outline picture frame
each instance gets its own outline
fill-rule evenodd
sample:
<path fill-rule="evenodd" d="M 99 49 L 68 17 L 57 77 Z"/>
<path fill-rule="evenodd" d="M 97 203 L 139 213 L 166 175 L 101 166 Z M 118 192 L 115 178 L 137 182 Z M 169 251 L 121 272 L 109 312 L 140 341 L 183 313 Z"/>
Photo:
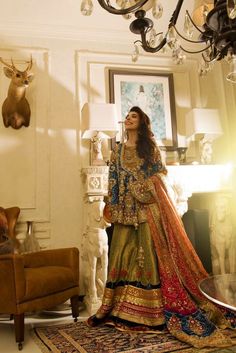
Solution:
<path fill-rule="evenodd" d="M 160 148 L 169 151 L 174 151 L 177 147 L 177 128 L 175 102 L 173 74 L 171 73 L 166 73 L 150 71 L 123 69 L 108 69 L 109 83 L 109 102 L 117 105 L 118 116 L 123 122 L 131 107 L 138 106 L 148 115 L 151 121 L 152 130 L 156 141 Z M 121 123 L 121 127 L 120 132 L 115 140 L 119 142 L 122 138 L 122 128 L 123 124 Z"/>

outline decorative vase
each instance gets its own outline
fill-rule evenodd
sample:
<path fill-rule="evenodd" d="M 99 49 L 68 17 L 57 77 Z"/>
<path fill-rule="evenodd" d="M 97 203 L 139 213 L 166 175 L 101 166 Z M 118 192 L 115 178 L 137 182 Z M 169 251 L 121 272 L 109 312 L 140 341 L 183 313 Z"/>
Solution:
<path fill-rule="evenodd" d="M 27 221 L 27 225 L 26 238 L 24 244 L 25 252 L 32 252 L 39 251 L 40 249 L 39 243 L 35 236 L 34 232 L 33 231 L 33 221 Z"/>
<path fill-rule="evenodd" d="M 179 162 L 181 164 L 185 164 L 186 162 L 186 155 L 187 147 L 178 147 L 177 150 Z"/>

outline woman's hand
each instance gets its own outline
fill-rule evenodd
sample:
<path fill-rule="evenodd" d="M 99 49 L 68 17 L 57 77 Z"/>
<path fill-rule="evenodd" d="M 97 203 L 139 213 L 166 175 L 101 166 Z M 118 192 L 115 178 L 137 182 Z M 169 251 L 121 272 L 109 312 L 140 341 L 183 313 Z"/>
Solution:
<path fill-rule="evenodd" d="M 110 223 L 111 223 L 111 212 L 109 204 L 105 204 L 103 211 L 103 217 L 105 221 L 105 222 Z"/>
<path fill-rule="evenodd" d="M 139 202 L 147 204 L 153 203 L 155 202 L 155 198 L 153 196 L 155 189 L 154 191 L 154 186 L 151 180 L 151 178 L 150 178 L 143 181 L 134 181 L 130 186 L 130 190 L 132 194 L 132 196 L 138 200 Z"/>

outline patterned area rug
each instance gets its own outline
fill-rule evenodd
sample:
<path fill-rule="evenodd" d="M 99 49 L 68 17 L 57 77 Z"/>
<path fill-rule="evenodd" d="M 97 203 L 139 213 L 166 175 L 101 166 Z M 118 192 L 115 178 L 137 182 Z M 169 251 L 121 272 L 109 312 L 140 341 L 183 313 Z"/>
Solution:
<path fill-rule="evenodd" d="M 168 352 L 183 353 L 195 353 L 199 352 L 203 353 L 214 352 L 228 352 L 236 352 L 236 346 L 225 349 L 195 349 L 184 343 L 179 341 L 169 334 L 165 332 L 159 334 L 143 333 L 133 333 L 122 332 L 110 326 L 100 326 L 93 328 L 88 327 L 85 322 L 78 322 L 76 323 L 36 328 L 34 330 L 34 337 L 42 352 L 47 353 L 51 352 L 56 353 L 74 353 L 78 352 L 83 353 L 117 353 L 121 352 L 132 353 L 164 353 Z"/>

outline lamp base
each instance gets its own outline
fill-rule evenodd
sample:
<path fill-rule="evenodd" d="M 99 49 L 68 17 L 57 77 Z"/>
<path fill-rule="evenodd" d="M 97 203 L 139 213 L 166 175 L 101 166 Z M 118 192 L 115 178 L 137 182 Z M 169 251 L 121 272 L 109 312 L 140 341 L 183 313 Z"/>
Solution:
<path fill-rule="evenodd" d="M 212 164 L 213 150 L 212 145 L 212 141 L 210 140 L 206 140 L 202 139 L 204 140 L 200 140 L 200 160 L 201 164 Z"/>
<path fill-rule="evenodd" d="M 102 151 L 102 139 L 99 135 L 99 133 L 91 139 L 91 165 L 94 166 L 102 166 L 106 165 L 106 163 L 103 158 Z"/>
<path fill-rule="evenodd" d="M 94 166 L 105 166 L 106 164 L 106 162 L 104 160 L 100 159 L 94 159 L 93 161 L 92 159 L 91 165 Z"/>

